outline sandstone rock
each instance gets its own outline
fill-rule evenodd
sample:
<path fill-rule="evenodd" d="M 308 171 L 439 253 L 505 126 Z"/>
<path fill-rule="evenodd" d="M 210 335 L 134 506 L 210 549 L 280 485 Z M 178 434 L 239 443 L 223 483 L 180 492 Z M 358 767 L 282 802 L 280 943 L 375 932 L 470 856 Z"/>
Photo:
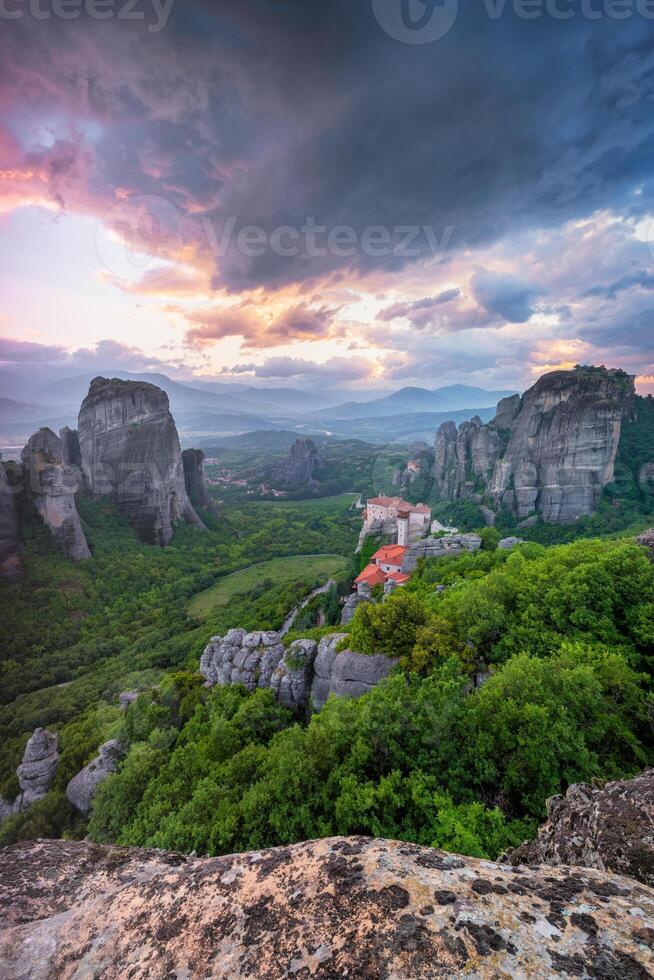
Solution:
<path fill-rule="evenodd" d="M 437 432 L 434 448 L 435 460 L 433 470 L 433 476 L 443 498 L 452 499 L 456 483 L 456 470 L 457 466 L 456 455 L 457 427 L 453 421 L 448 421 L 441 424 Z"/>
<path fill-rule="evenodd" d="M 20 544 L 16 488 L 10 483 L 5 467 L 0 456 L 0 579 L 7 581 L 16 581 L 21 577 L 20 551 Z"/>
<path fill-rule="evenodd" d="M 270 686 L 278 700 L 281 704 L 291 710 L 298 712 L 305 712 L 309 703 L 309 695 L 313 676 L 314 662 L 317 651 L 317 644 L 314 640 L 300 639 L 291 643 L 283 658 L 278 664 L 271 677 Z"/>
<path fill-rule="evenodd" d="M 274 849 L 216 858 L 186 858 L 182 855 L 72 841 L 21 842 L 4 850 L 0 864 L 0 974 L 7 980 L 88 977 L 145 979 L 163 977 L 275 980 L 315 977 L 378 980 L 499 980 L 503 978 L 646 980 L 654 971 L 653 936 L 654 891 L 639 883 L 599 871 L 564 868 L 517 869 L 404 843 L 362 838 L 330 838 Z"/>
<path fill-rule="evenodd" d="M 370 596 L 364 596 L 357 591 L 352 593 L 347 597 L 343 606 L 340 621 L 341 625 L 347 625 L 351 622 L 358 607 L 361 603 L 371 601 Z"/>
<path fill-rule="evenodd" d="M 78 434 L 77 430 L 73 430 L 66 426 L 60 429 L 59 436 L 61 442 L 62 462 L 67 465 L 75 466 L 81 469 L 81 453 Z"/>
<path fill-rule="evenodd" d="M 513 536 L 511 536 L 500 540 L 497 545 L 497 548 L 501 550 L 511 550 L 517 546 L 524 543 L 523 539 Z"/>
<path fill-rule="evenodd" d="M 264 477 L 275 486 L 280 487 L 316 489 L 319 484 L 315 476 L 316 471 L 322 468 L 324 464 L 313 440 L 306 438 L 298 438 L 291 446 L 288 455 L 285 459 L 266 468 Z"/>
<path fill-rule="evenodd" d="M 585 784 L 572 784 L 564 797 L 558 796 L 548 800 L 548 820 L 540 829 L 535 841 L 521 846 L 508 855 L 510 863 L 532 863 L 577 865 L 622 874 L 654 887 L 654 769 L 649 769 L 635 778 L 610 782 L 601 789 Z"/>
<path fill-rule="evenodd" d="M 502 447 L 502 437 L 493 424 L 484 425 L 479 416 L 475 416 L 472 420 L 462 423 L 458 430 L 454 422 L 443 423 L 437 433 L 434 451 L 435 455 L 434 476 L 442 497 L 446 499 L 469 498 L 475 496 L 475 488 L 478 484 L 485 485 L 492 474 L 493 468 L 500 455 Z"/>
<path fill-rule="evenodd" d="M 481 548 L 482 540 L 480 536 L 475 534 L 452 534 L 439 538 L 430 537 L 419 541 L 409 547 L 404 556 L 402 567 L 403 573 L 409 573 L 415 570 L 419 558 L 440 558 L 450 555 L 462 554 L 464 551 L 475 552 Z"/>
<path fill-rule="evenodd" d="M 495 419 L 493 420 L 496 428 L 502 430 L 508 430 L 512 428 L 513 424 L 519 413 L 521 405 L 521 396 L 518 394 L 500 400 L 497 406 Z"/>
<path fill-rule="evenodd" d="M 66 796 L 70 803 L 82 814 L 89 814 L 93 797 L 98 786 L 107 776 L 116 771 L 118 762 L 123 754 L 122 745 L 116 740 L 110 740 L 100 747 L 98 756 L 93 760 L 70 780 L 66 789 Z"/>
<path fill-rule="evenodd" d="M 248 690 L 253 691 L 258 687 L 269 687 L 273 672 L 284 655 L 284 649 L 278 633 L 274 632 L 246 634 L 244 630 L 231 628 L 223 638 L 217 636 L 212 638 L 203 653 L 200 662 L 200 672 L 206 679 L 209 686 L 242 683 Z"/>
<path fill-rule="evenodd" d="M 89 558 L 90 553 L 76 507 L 75 495 L 80 488 L 80 474 L 77 468 L 64 463 L 61 440 L 49 428 L 42 428 L 30 438 L 21 455 L 24 469 L 27 491 L 34 503 L 37 511 L 68 558 L 77 561 Z"/>
<path fill-rule="evenodd" d="M 520 410 L 512 423 L 510 440 L 490 482 L 489 491 L 498 502 L 513 482 L 514 509 L 518 517 L 523 518 L 536 509 L 547 522 L 567 522 L 594 511 L 608 482 L 612 482 L 622 420 L 630 408 L 634 389 L 633 379 L 621 372 L 595 369 L 580 369 L 571 371 L 556 371 L 542 377 L 521 399 Z"/>
<path fill-rule="evenodd" d="M 636 542 L 649 550 L 653 559 L 654 559 L 654 528 L 650 528 L 636 538 Z"/>
<path fill-rule="evenodd" d="M 199 507 L 209 511 L 216 511 L 217 507 L 215 502 L 211 497 L 208 491 L 204 465 L 206 456 L 202 450 L 194 449 L 189 449 L 182 452 L 185 486 L 188 497 L 194 507 Z"/>
<path fill-rule="evenodd" d="M 357 698 L 365 694 L 389 674 L 399 661 L 382 655 L 364 655 L 348 650 L 337 653 L 335 648 L 348 634 L 337 633 L 323 638 L 318 645 L 318 651 L 314 664 L 314 676 L 311 688 L 311 700 L 314 710 L 320 711 L 332 693 L 338 697 Z"/>
<path fill-rule="evenodd" d="M 58 739 L 57 735 L 38 727 L 28 741 L 26 746 L 21 764 L 17 768 L 16 772 L 21 790 L 21 809 L 25 809 L 29 805 L 45 796 L 51 786 L 56 770 L 59 756 L 58 751 Z"/>
<path fill-rule="evenodd" d="M 78 428 L 84 478 L 89 491 L 96 497 L 106 496 L 112 499 L 145 541 L 166 546 L 172 538 L 175 521 L 184 521 L 198 528 L 204 527 L 194 510 L 186 491 L 183 465 L 178 435 L 165 392 L 149 383 L 95 378 L 80 409 Z"/>

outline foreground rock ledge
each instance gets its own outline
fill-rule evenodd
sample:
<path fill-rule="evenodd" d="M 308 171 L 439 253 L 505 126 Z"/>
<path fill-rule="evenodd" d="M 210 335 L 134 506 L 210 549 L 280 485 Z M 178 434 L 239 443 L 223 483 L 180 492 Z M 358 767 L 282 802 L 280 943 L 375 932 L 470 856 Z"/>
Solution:
<path fill-rule="evenodd" d="M 565 867 L 509 867 L 397 842 L 359 838 L 335 838 L 222 858 L 193 860 L 172 853 L 61 841 L 40 841 L 15 845 L 0 853 L 0 975 L 6 980 L 18 978 L 283 978 L 485 978 L 566 977 L 647 980 L 654 972 L 654 890 L 632 880 L 593 870 Z"/>

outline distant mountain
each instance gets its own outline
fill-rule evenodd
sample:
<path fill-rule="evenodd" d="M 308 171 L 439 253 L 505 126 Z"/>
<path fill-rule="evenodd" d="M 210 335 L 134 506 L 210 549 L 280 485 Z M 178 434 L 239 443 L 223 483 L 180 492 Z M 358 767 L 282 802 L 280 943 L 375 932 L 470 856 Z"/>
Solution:
<path fill-rule="evenodd" d="M 316 411 L 311 413 L 312 418 L 335 419 L 357 419 L 394 416 L 399 414 L 462 411 L 468 410 L 474 414 L 473 406 L 480 408 L 494 408 L 501 399 L 517 393 L 513 390 L 490 390 L 463 385 L 452 385 L 430 390 L 418 387 L 405 387 L 385 397 L 365 402 L 347 402 L 333 408 Z"/>
<path fill-rule="evenodd" d="M 436 431 L 443 422 L 452 420 L 458 424 L 478 415 L 484 423 L 495 417 L 495 407 L 441 412 L 401 413 L 384 416 L 380 415 L 363 418 L 354 417 L 346 418 L 329 418 L 321 422 L 315 418 L 297 427 L 303 431 L 315 430 L 340 439 L 353 437 L 375 444 L 399 441 L 404 442 L 422 439 L 433 445 Z"/>

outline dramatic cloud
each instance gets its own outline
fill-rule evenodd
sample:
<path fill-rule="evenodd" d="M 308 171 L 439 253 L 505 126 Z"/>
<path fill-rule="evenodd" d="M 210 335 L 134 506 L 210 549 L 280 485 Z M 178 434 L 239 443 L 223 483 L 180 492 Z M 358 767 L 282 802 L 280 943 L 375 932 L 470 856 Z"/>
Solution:
<path fill-rule="evenodd" d="M 373 372 L 373 364 L 364 358 L 332 358 L 324 363 L 317 363 L 304 359 L 288 357 L 273 357 L 267 359 L 260 365 L 247 364 L 237 365 L 230 373 L 251 373 L 257 378 L 290 381 L 301 384 L 326 383 L 333 384 L 348 383 L 369 379 Z"/>
<path fill-rule="evenodd" d="M 296 341 L 312 341 L 329 337 L 334 331 L 333 321 L 337 311 L 325 307 L 311 308 L 303 304 L 292 305 L 274 318 L 264 319 L 251 305 L 247 304 L 190 313 L 186 320 L 195 325 L 186 334 L 186 343 L 191 347 L 206 347 L 226 337 L 242 337 L 246 347 L 257 347 L 262 348 L 280 346 Z"/>
<path fill-rule="evenodd" d="M 473 277 L 471 281 L 472 292 L 475 299 L 488 313 L 497 314 L 510 323 L 524 323 L 534 314 L 533 302 L 542 290 L 530 283 L 522 282 L 513 276 L 500 274 L 482 268 Z"/>

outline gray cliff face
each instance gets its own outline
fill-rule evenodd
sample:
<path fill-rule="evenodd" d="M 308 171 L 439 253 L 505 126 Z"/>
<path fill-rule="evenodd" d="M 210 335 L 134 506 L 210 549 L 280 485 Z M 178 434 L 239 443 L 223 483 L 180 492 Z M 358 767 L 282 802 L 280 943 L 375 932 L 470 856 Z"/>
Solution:
<path fill-rule="evenodd" d="M 89 814 L 93 797 L 98 786 L 112 773 L 116 771 L 118 763 L 123 753 L 121 744 L 116 740 L 111 740 L 100 746 L 98 756 L 71 779 L 66 788 L 66 796 L 70 803 L 82 814 Z"/>
<path fill-rule="evenodd" d="M 19 579 L 21 574 L 21 568 L 19 555 L 20 545 L 16 489 L 9 480 L 5 466 L 0 458 L 0 579 L 6 581 L 15 581 Z"/>
<path fill-rule="evenodd" d="M 15 800 L 7 801 L 0 797 L 0 822 L 12 815 L 24 811 L 33 803 L 43 798 L 50 788 L 56 771 L 59 759 L 57 735 L 38 727 L 27 742 L 22 761 L 16 770 L 20 791 Z"/>
<path fill-rule="evenodd" d="M 439 538 L 429 537 L 418 541 L 409 547 L 405 553 L 402 564 L 402 571 L 409 574 L 415 570 L 419 558 L 440 558 L 448 556 L 461 554 L 465 551 L 473 553 L 481 549 L 482 541 L 480 536 L 473 533 L 467 534 L 453 534 Z"/>
<path fill-rule="evenodd" d="M 270 688 L 282 705 L 299 714 L 306 714 L 310 708 L 321 710 L 330 694 L 348 698 L 359 697 L 388 675 L 398 661 L 383 655 L 367 656 L 347 650 L 337 654 L 336 645 L 346 634 L 329 634 L 318 643 L 307 639 L 296 640 L 285 650 L 278 632 L 248 633 L 240 629 L 230 629 L 224 637 L 213 637 L 203 652 L 200 662 L 200 671 L 210 687 L 217 685 L 242 684 L 250 691 L 260 688 Z"/>
<path fill-rule="evenodd" d="M 78 432 L 66 426 L 60 429 L 59 436 L 61 443 L 62 460 L 64 464 L 74 466 L 81 468 L 81 453 Z"/>
<path fill-rule="evenodd" d="M 80 488 L 80 474 L 77 468 L 64 463 L 61 440 L 49 428 L 42 428 L 30 438 L 22 453 L 26 489 L 43 521 L 50 530 L 68 558 L 77 561 L 91 557 L 75 503 L 75 495 Z"/>
<path fill-rule="evenodd" d="M 544 376 L 522 397 L 520 411 L 513 423 L 509 442 L 502 459 L 497 463 L 489 489 L 495 501 L 509 506 L 519 518 L 525 518 L 533 511 L 540 513 L 545 521 L 556 523 L 571 521 L 596 509 L 606 484 L 612 481 L 622 422 L 633 394 L 633 379 L 620 372 L 582 371 L 558 371 Z"/>
<path fill-rule="evenodd" d="M 435 461 L 433 473 L 442 497 L 446 499 L 465 498 L 469 497 L 480 487 L 486 484 L 500 455 L 502 447 L 502 436 L 493 424 L 484 425 L 478 415 L 469 421 L 462 423 L 457 431 L 455 423 L 449 422 L 443 423 L 438 430 L 434 447 Z"/>
<path fill-rule="evenodd" d="M 186 491 L 182 458 L 178 435 L 165 392 L 153 385 L 147 383 L 95 378 L 80 409 L 78 429 L 84 479 L 89 492 L 96 497 L 106 496 L 111 498 L 145 541 L 165 546 L 172 539 L 175 521 L 184 521 L 200 529 L 204 526 L 195 512 Z"/>
<path fill-rule="evenodd" d="M 496 508 L 505 506 L 521 520 L 536 512 L 547 522 L 564 523 L 593 512 L 600 501 L 604 487 L 612 480 L 623 418 L 630 412 L 634 389 L 633 379 L 620 371 L 580 367 L 571 371 L 557 371 L 544 376 L 522 396 L 513 396 L 500 402 L 495 419 L 485 425 L 477 418 L 461 425 L 458 431 L 453 423 L 443 423 L 436 436 L 434 476 L 442 498 L 457 499 L 487 493 Z"/>
<path fill-rule="evenodd" d="M 206 478 L 204 465 L 206 456 L 202 450 L 189 449 L 182 452 L 185 486 L 188 497 L 194 507 L 198 507 L 215 512 L 217 506 L 209 494 L 206 483 Z"/>
<path fill-rule="evenodd" d="M 304 487 L 315 488 L 319 485 L 315 477 L 315 472 L 322 467 L 323 461 L 313 441 L 307 438 L 299 438 L 291 445 L 287 458 L 267 469 L 267 478 L 277 486 L 294 487 L 300 488 Z"/>

